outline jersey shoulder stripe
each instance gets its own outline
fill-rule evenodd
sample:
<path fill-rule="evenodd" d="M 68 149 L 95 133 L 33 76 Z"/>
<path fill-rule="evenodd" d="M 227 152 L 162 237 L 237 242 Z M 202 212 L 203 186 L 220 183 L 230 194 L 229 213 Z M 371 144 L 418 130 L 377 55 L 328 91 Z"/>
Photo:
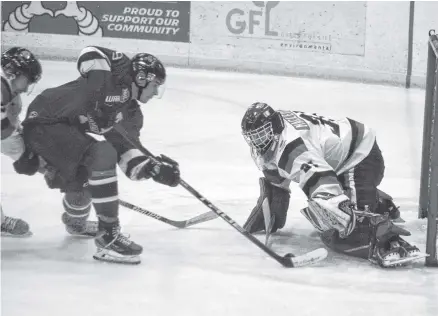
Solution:
<path fill-rule="evenodd" d="M 77 63 L 77 68 L 81 75 L 86 75 L 90 70 L 96 70 L 111 71 L 111 63 L 109 57 L 96 47 L 90 46 L 85 48 L 80 52 L 79 57 Z"/>
<path fill-rule="evenodd" d="M 351 126 L 352 137 L 349 149 L 348 154 L 345 160 L 347 161 L 350 158 L 357 148 L 361 143 L 364 137 L 365 130 L 365 126 L 361 123 L 356 121 L 349 118 L 347 118 L 347 119 Z"/>
<path fill-rule="evenodd" d="M 302 138 L 301 137 L 294 139 L 291 143 L 287 144 L 282 153 L 278 164 L 278 167 L 284 170 L 288 173 L 290 173 L 295 159 L 308 150 Z"/>

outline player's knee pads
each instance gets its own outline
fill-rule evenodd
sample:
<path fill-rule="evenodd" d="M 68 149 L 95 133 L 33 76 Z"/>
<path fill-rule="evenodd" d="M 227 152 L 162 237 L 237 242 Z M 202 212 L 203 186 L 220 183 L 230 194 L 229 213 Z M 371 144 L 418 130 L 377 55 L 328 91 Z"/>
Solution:
<path fill-rule="evenodd" d="M 104 141 L 94 143 L 87 152 L 85 160 L 85 164 L 91 172 L 96 171 L 104 171 L 114 169 L 116 168 L 117 160 L 117 152 L 110 142 Z"/>
<path fill-rule="evenodd" d="M 81 217 L 86 217 L 89 215 L 91 208 L 91 197 L 88 191 L 81 191 L 79 192 L 68 192 L 64 195 L 63 202 L 63 206 L 65 211 L 70 217 L 74 217 L 78 218 Z"/>

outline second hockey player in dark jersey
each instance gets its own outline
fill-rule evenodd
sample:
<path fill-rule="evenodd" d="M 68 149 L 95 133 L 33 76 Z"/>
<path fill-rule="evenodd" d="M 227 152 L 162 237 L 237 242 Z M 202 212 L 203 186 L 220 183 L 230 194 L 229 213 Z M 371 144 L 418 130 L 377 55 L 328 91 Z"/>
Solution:
<path fill-rule="evenodd" d="M 70 195 L 69 218 L 77 220 L 73 224 L 79 227 L 85 225 L 92 202 L 98 218 L 98 228 L 101 233 L 95 240 L 98 250 L 93 257 L 99 260 L 128 263 L 139 263 L 142 247 L 121 234 L 118 216 L 118 188 L 116 170 L 117 163 L 126 175 L 133 180 L 153 178 L 156 182 L 170 186 L 178 185 L 180 177 L 178 164 L 164 157 L 153 161 L 125 141 L 123 137 L 112 128 L 116 124 L 121 124 L 133 138 L 138 140 L 143 121 L 142 113 L 138 102 L 145 103 L 160 92 L 166 78 L 165 68 L 155 56 L 148 54 L 137 54 L 131 59 L 122 53 L 101 47 L 91 46 L 82 50 L 76 65 L 81 75 L 78 79 L 60 86 L 43 91 L 29 106 L 23 125 L 25 146 L 48 162 L 48 168 L 55 171 L 47 173 L 46 178 L 50 187 L 59 188 Z M 106 141 L 97 141 L 86 133 L 98 134 L 105 137 Z"/>

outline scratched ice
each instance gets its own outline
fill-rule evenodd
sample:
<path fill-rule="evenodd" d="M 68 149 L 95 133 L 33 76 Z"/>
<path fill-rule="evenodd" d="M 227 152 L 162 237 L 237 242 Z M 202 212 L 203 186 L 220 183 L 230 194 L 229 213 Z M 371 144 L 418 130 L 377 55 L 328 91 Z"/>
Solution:
<path fill-rule="evenodd" d="M 124 208 L 120 212 L 124 231 L 144 247 L 141 266 L 103 264 L 92 259 L 94 244 L 92 240 L 72 238 L 65 231 L 60 219 L 62 209 L 60 193 L 46 188 L 42 176 L 27 177 L 15 174 L 8 159 L 2 157 L 2 205 L 7 214 L 24 218 L 32 225 L 34 236 L 29 239 L 2 239 L 1 309 L 4 316 L 38 315 L 89 316 L 112 315 L 176 315 L 181 316 L 222 315 L 415 315 L 434 316 L 438 314 L 438 270 L 426 269 L 421 263 L 410 269 L 382 270 L 362 261 L 331 253 L 326 261 L 314 266 L 297 269 L 285 269 L 264 254 L 219 218 L 182 231 Z M 386 161 L 386 175 L 381 187 L 395 198 L 412 233 L 408 240 L 425 249 L 425 221 L 417 219 L 424 90 L 282 77 L 175 69 L 169 69 L 166 93 L 161 100 L 154 100 L 144 107 L 145 120 L 141 138 L 145 146 L 154 153 L 164 153 L 180 162 L 183 178 L 239 223 L 243 223 L 258 197 L 258 171 L 251 160 L 247 146 L 240 133 L 240 120 L 247 106 L 256 101 L 266 101 L 275 108 L 304 110 L 323 114 L 350 116 L 377 129 L 379 143 Z M 151 182 L 132 182 L 119 172 L 121 198 L 173 219 L 186 219 L 208 210 L 181 187 L 169 188 Z M 298 211 L 306 203 L 301 192 L 293 187 L 293 191 L 287 223 L 281 234 L 274 237 L 274 249 L 282 254 L 287 252 L 302 253 L 322 246 L 312 227 Z M 31 96 L 23 98 L 26 105 L 39 91 L 74 79 L 78 75 L 73 62 L 43 62 L 44 76 Z"/>

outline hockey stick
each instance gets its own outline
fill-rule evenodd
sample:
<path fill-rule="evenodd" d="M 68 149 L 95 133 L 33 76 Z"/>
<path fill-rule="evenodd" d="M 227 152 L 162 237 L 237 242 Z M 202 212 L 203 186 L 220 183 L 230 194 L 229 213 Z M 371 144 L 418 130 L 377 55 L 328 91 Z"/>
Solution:
<path fill-rule="evenodd" d="M 123 200 L 119 200 L 119 204 L 127 208 L 145 215 L 151 217 L 160 221 L 171 225 L 178 228 L 186 228 L 193 225 L 211 220 L 217 218 L 216 214 L 210 211 L 199 215 L 184 221 L 178 221 L 172 220 L 162 216 L 140 207 L 134 205 Z"/>
<path fill-rule="evenodd" d="M 293 254 L 289 253 L 283 256 L 279 255 L 266 246 L 254 236 L 244 229 L 226 214 L 219 209 L 182 179 L 180 179 L 180 185 L 182 186 L 227 223 L 271 257 L 285 267 L 297 267 L 304 266 L 321 261 L 327 257 L 327 250 L 323 248 L 317 249 L 299 256 L 294 256 Z M 155 160 L 155 156 L 145 148 L 138 142 L 134 141 L 128 134 L 126 130 L 121 125 L 117 124 L 114 127 L 121 135 L 123 137 L 132 145 L 146 155 Z"/>

